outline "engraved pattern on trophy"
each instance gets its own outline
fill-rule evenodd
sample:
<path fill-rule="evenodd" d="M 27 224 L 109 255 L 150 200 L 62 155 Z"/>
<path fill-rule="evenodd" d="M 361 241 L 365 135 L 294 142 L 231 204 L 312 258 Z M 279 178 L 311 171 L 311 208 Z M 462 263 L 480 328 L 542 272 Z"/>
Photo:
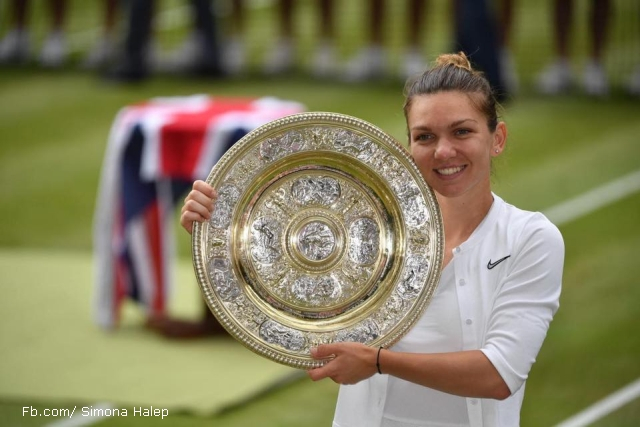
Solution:
<path fill-rule="evenodd" d="M 229 226 L 231 222 L 231 218 L 233 214 L 233 210 L 240 196 L 240 191 L 234 184 L 225 184 L 220 188 L 218 190 L 218 197 L 216 201 L 213 214 L 210 220 L 210 225 L 215 228 L 225 228 Z"/>
<path fill-rule="evenodd" d="M 225 229 L 210 227 L 209 226 L 207 236 L 207 248 L 206 252 L 208 255 L 207 259 L 210 259 L 214 257 L 223 257 L 228 256 L 228 231 L 225 227 Z"/>
<path fill-rule="evenodd" d="M 261 263 L 271 264 L 280 259 L 282 255 L 280 244 L 281 228 L 279 223 L 275 219 L 268 217 L 258 217 L 251 225 L 251 254 L 255 260 Z"/>
<path fill-rule="evenodd" d="M 350 329 L 339 331 L 336 335 L 335 340 L 339 342 L 356 342 L 365 343 L 375 340 L 380 334 L 379 327 L 372 319 L 365 319 L 364 321 Z"/>
<path fill-rule="evenodd" d="M 336 246 L 336 238 L 329 226 L 325 223 L 321 221 L 314 221 L 305 225 L 300 231 L 298 237 L 299 248 L 301 253 L 308 259 L 314 261 L 320 261 L 325 259 L 332 254 Z"/>
<path fill-rule="evenodd" d="M 326 206 L 330 206 L 340 198 L 341 192 L 340 184 L 337 180 L 330 177 L 322 176 L 307 176 L 296 179 L 293 183 L 291 187 L 292 200 L 302 205 L 309 205 L 314 204 Z"/>
<path fill-rule="evenodd" d="M 304 275 L 295 280 L 291 288 L 292 296 L 297 300 L 311 307 L 325 307 L 333 304 L 340 296 L 342 292 L 342 287 L 338 280 L 331 276 L 312 276 Z"/>
<path fill-rule="evenodd" d="M 230 269 L 229 262 L 227 259 L 221 258 L 213 258 L 209 264 L 209 276 L 214 284 L 217 293 L 223 301 L 227 302 L 235 299 L 241 292 L 238 286 L 237 282 Z"/>
<path fill-rule="evenodd" d="M 405 273 L 398 285 L 397 290 L 401 297 L 407 299 L 412 299 L 417 297 L 422 290 L 424 283 L 424 279 L 430 264 L 427 259 L 417 254 L 414 254 L 408 257 L 406 265 Z"/>
<path fill-rule="evenodd" d="M 232 167 L 229 175 L 233 177 L 233 183 L 240 188 L 244 188 L 249 184 L 255 173 L 263 168 L 266 163 L 264 159 L 260 155 L 259 148 L 255 147 L 247 152 Z"/>
<path fill-rule="evenodd" d="M 333 132 L 334 142 L 334 148 L 344 153 L 349 154 L 365 162 L 376 158 L 377 151 L 374 143 L 370 139 L 357 134 L 349 130 L 343 129 L 339 129 Z"/>
<path fill-rule="evenodd" d="M 369 218 L 359 218 L 351 223 L 349 230 L 350 243 L 349 248 L 349 258 L 354 262 L 362 265 L 371 264 L 377 259 L 379 251 L 379 229 L 375 221 Z"/>
<path fill-rule="evenodd" d="M 408 225 L 412 227 L 417 227 L 425 223 L 428 216 L 426 207 L 420 191 L 416 185 L 410 185 L 403 186 L 399 186 L 396 194 L 399 200 L 405 214 L 405 219 Z"/>
<path fill-rule="evenodd" d="M 247 274 L 251 285 L 261 296 L 281 309 L 297 317 L 317 318 L 334 316 L 346 310 L 358 295 L 367 295 L 372 285 L 375 270 L 371 265 L 379 256 L 380 228 L 372 218 L 378 217 L 369 197 L 365 197 L 361 189 L 347 179 L 327 175 L 328 171 L 313 168 L 297 170 L 273 183 L 258 197 L 253 206 L 252 218 L 251 261 L 251 269 L 255 274 Z M 341 255 L 345 250 L 346 240 L 351 241 L 351 258 Z M 343 225 L 348 221 L 355 225 L 350 236 Z M 330 307 L 322 313 L 318 312 L 324 307 Z M 283 266 L 276 273 L 275 266 Z M 302 208 L 293 209 L 294 205 Z"/>
<path fill-rule="evenodd" d="M 306 140 L 302 134 L 298 131 L 289 131 L 280 136 L 267 139 L 260 146 L 260 157 L 265 160 L 272 161 L 279 159 L 287 155 L 303 150 L 306 145 Z"/>
<path fill-rule="evenodd" d="M 249 333 L 258 336 L 260 327 L 268 318 L 264 312 L 259 308 L 248 298 L 242 293 L 241 293 L 229 301 L 224 301 L 224 305 L 230 312 L 238 325 Z"/>
<path fill-rule="evenodd" d="M 301 332 L 285 326 L 272 320 L 266 320 L 261 326 L 259 332 L 261 337 L 268 343 L 277 345 L 291 351 L 299 351 L 305 348 L 306 341 L 304 336 Z"/>
<path fill-rule="evenodd" d="M 373 313 L 370 318 L 379 325 L 381 334 L 387 333 L 392 327 L 396 326 L 398 322 L 405 314 L 408 306 L 408 302 L 402 298 L 397 293 L 393 293 L 385 302 L 380 309 Z"/>

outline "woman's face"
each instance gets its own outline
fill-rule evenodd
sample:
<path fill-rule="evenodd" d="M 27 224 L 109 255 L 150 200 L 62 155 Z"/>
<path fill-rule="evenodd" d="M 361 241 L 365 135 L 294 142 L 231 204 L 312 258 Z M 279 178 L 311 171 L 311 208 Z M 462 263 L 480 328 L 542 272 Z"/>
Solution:
<path fill-rule="evenodd" d="M 496 131 L 492 132 L 488 128 L 486 116 L 475 106 L 469 95 L 461 92 L 453 91 L 418 96 L 414 98 L 407 115 L 411 153 L 426 182 L 440 195 L 446 197 L 473 196 L 486 196 L 490 189 L 491 158 L 498 155 L 503 150 L 506 138 L 506 128 L 503 122 L 498 123 Z"/>

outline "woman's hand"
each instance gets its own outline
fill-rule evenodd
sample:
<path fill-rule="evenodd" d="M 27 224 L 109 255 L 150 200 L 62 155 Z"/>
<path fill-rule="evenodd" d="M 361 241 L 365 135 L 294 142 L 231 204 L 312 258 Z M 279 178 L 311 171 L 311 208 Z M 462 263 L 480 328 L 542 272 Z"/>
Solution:
<path fill-rule="evenodd" d="M 316 348 L 311 349 L 311 355 L 314 359 L 321 360 L 329 360 L 324 366 L 310 370 L 308 374 L 312 380 L 317 381 L 329 377 L 335 382 L 341 384 L 354 384 L 372 376 L 377 372 L 376 363 L 377 353 L 378 349 L 370 347 L 360 343 L 346 342 L 344 343 L 338 343 L 321 345 Z"/>
<path fill-rule="evenodd" d="M 213 187 L 201 180 L 194 181 L 192 189 L 185 199 L 181 212 L 180 222 L 190 235 L 193 230 L 193 225 L 194 221 L 203 222 L 210 219 L 214 206 L 215 201 L 217 198 L 217 193 Z"/>

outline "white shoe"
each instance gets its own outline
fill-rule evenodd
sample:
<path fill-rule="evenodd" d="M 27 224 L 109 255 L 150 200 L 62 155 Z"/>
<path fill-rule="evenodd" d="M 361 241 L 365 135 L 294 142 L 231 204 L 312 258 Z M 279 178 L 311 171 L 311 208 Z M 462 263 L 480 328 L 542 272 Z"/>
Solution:
<path fill-rule="evenodd" d="M 519 79 L 516 67 L 515 62 L 511 53 L 508 49 L 501 49 L 499 60 L 503 79 L 505 86 L 507 90 L 510 94 L 514 94 L 518 92 L 519 88 Z"/>
<path fill-rule="evenodd" d="M 552 95 L 564 92 L 570 89 L 573 85 L 573 78 L 569 62 L 565 59 L 560 59 L 548 65 L 539 75 L 537 81 L 537 87 L 540 92 Z"/>
<path fill-rule="evenodd" d="M 589 95 L 598 96 L 606 96 L 609 92 L 609 86 L 604 68 L 601 63 L 591 60 L 585 65 L 583 76 L 583 84 L 585 92 Z"/>
<path fill-rule="evenodd" d="M 232 38 L 224 47 L 222 60 L 225 71 L 230 75 L 235 75 L 241 73 L 245 66 L 245 48 L 243 42 L 237 38 Z"/>
<path fill-rule="evenodd" d="M 322 42 L 316 50 L 312 63 L 312 68 L 311 73 L 318 78 L 327 78 L 335 75 L 337 68 L 335 48 L 332 43 L 326 42 Z"/>
<path fill-rule="evenodd" d="M 640 96 L 640 66 L 632 73 L 627 82 L 627 90 L 630 95 Z"/>
<path fill-rule="evenodd" d="M 427 65 L 426 61 L 424 57 L 415 46 L 411 48 L 407 49 L 404 55 L 401 67 L 400 76 L 403 79 L 407 79 L 419 75 L 427 69 Z"/>
<path fill-rule="evenodd" d="M 83 68 L 90 69 L 97 69 L 106 67 L 112 60 L 114 58 L 115 50 L 113 43 L 109 38 L 103 37 L 97 41 L 97 42 L 91 49 L 83 63 Z"/>
<path fill-rule="evenodd" d="M 379 46 L 370 46 L 363 49 L 347 63 L 345 74 L 345 80 L 355 82 L 381 78 L 385 75 L 386 59 L 386 54 L 383 48 Z"/>
<path fill-rule="evenodd" d="M 25 63 L 29 58 L 29 36 L 27 31 L 15 29 L 8 32 L 0 42 L 0 63 Z"/>
<path fill-rule="evenodd" d="M 294 65 L 294 50 L 292 41 L 287 39 L 278 40 L 266 57 L 263 68 L 264 73 L 270 75 L 281 74 L 290 71 Z"/>
<path fill-rule="evenodd" d="M 40 56 L 40 62 L 43 67 L 56 68 L 63 65 L 67 58 L 67 48 L 65 39 L 63 33 L 60 31 L 54 31 L 49 34 L 45 40 Z"/>

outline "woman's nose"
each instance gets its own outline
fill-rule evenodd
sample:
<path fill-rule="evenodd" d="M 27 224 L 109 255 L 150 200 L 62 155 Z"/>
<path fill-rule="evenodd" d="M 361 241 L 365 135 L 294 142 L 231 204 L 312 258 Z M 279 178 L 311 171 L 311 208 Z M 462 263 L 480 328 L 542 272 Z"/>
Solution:
<path fill-rule="evenodd" d="M 455 148 L 451 142 L 446 138 L 440 138 L 436 146 L 434 155 L 436 159 L 440 159 L 438 160 L 454 157 L 456 153 Z"/>

